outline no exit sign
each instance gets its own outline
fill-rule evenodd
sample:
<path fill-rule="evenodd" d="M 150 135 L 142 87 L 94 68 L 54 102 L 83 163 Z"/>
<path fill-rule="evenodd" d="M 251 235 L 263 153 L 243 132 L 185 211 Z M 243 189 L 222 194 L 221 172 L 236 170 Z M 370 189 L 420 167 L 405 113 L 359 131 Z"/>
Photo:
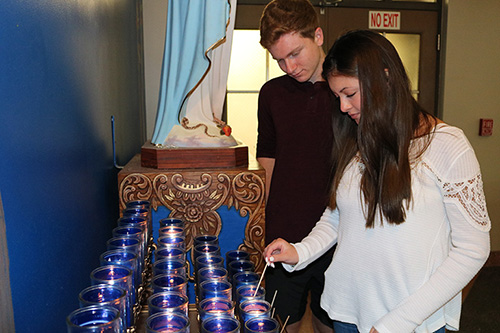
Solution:
<path fill-rule="evenodd" d="M 396 30 L 400 30 L 400 26 L 401 18 L 400 12 L 378 11 L 369 11 L 369 29 Z"/>

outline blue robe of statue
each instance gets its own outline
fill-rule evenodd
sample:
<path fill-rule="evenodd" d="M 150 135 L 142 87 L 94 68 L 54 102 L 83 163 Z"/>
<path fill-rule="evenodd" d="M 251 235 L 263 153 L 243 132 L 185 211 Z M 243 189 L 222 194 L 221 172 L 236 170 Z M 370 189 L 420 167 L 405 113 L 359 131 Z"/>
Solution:
<path fill-rule="evenodd" d="M 153 144 L 162 145 L 172 129 L 174 125 L 179 125 L 186 113 L 185 106 L 187 98 L 200 83 L 206 75 L 211 65 L 209 57 L 209 51 L 221 44 L 225 39 L 231 9 L 231 0 L 168 0 L 167 22 L 164 55 L 161 76 L 159 98 L 156 123 L 152 139 Z M 235 0 L 232 4 L 235 8 Z"/>

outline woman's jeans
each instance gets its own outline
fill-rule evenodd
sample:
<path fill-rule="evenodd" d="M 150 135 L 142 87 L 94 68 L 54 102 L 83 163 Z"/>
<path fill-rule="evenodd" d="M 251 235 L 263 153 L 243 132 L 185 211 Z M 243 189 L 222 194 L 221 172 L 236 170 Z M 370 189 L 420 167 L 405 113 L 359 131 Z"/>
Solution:
<path fill-rule="evenodd" d="M 358 329 L 357 329 L 356 325 L 353 324 L 336 321 L 334 321 L 333 324 L 334 332 L 337 333 L 359 333 Z M 442 328 L 434 332 L 435 333 L 445 333 L 445 327 L 443 326 Z"/>

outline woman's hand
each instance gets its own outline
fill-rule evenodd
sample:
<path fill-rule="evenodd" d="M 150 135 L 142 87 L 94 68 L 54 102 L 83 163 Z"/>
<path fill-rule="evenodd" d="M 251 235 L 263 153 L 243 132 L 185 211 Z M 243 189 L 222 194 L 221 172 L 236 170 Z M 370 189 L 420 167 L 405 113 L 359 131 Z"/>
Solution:
<path fill-rule="evenodd" d="M 299 259 L 298 254 L 294 246 L 279 237 L 269 244 L 265 249 L 263 253 L 266 262 L 272 266 L 274 266 L 273 263 L 277 262 L 281 262 L 287 264 L 293 265 L 297 264 Z"/>
<path fill-rule="evenodd" d="M 378 333 L 378 332 L 373 326 L 370 331 L 370 333 Z"/>

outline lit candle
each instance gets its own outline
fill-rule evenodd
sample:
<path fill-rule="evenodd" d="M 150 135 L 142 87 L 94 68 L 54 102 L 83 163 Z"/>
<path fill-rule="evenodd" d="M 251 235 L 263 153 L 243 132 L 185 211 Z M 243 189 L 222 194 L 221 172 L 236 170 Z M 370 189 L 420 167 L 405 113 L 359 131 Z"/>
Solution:
<path fill-rule="evenodd" d="M 264 299 L 265 295 L 265 289 L 259 286 L 257 290 L 257 285 L 253 284 L 248 284 L 250 285 L 244 285 L 238 288 L 236 293 L 237 297 L 237 303 L 240 304 L 244 302 L 245 300 L 250 299 Z"/>
<path fill-rule="evenodd" d="M 148 307 L 150 315 L 160 312 L 170 312 L 179 313 L 188 316 L 188 305 L 189 301 L 188 297 L 179 293 L 169 292 L 162 292 L 158 293 L 155 293 L 148 298 Z"/>
<path fill-rule="evenodd" d="M 159 229 L 159 237 L 168 236 L 172 237 L 179 236 L 185 236 L 185 233 L 184 228 L 176 226 L 167 226 Z"/>
<path fill-rule="evenodd" d="M 183 236 L 176 236 L 172 237 L 168 236 L 158 237 L 157 243 L 159 247 L 165 247 L 167 246 L 172 247 L 176 247 L 185 250 L 185 237 Z"/>
<path fill-rule="evenodd" d="M 206 280 L 200 284 L 200 299 L 220 297 L 232 300 L 232 287 L 230 283 L 226 281 L 218 281 Z"/>
<path fill-rule="evenodd" d="M 215 244 L 202 244 L 194 246 L 193 255 L 195 260 L 200 256 L 204 255 L 206 256 L 219 255 L 221 254 L 219 245 Z"/>
<path fill-rule="evenodd" d="M 201 328 L 203 333 L 232 333 L 239 332 L 240 325 L 239 321 L 234 318 L 229 317 L 225 316 L 217 316 L 215 317 L 211 317 L 206 320 L 202 322 Z"/>
<path fill-rule="evenodd" d="M 245 322 L 245 332 L 252 333 L 279 333 L 279 324 L 274 318 L 260 317 L 249 319 L 249 320 Z"/>
<path fill-rule="evenodd" d="M 242 321 L 245 322 L 252 318 L 259 317 L 270 317 L 271 306 L 267 301 L 258 299 L 248 299 L 240 304 L 239 307 L 240 311 L 239 311 Z"/>
<path fill-rule="evenodd" d="M 186 316 L 176 313 L 159 312 L 152 315 L 147 318 L 146 323 L 147 328 L 148 332 L 176 333 L 184 333 L 189 332 L 189 327 L 190 325 L 189 320 Z"/>
<path fill-rule="evenodd" d="M 236 273 L 233 277 L 233 287 L 234 287 L 236 291 L 240 286 L 250 284 L 257 284 L 260 278 L 259 274 L 256 273 L 251 271 L 244 271 L 242 272 Z"/>
<path fill-rule="evenodd" d="M 93 332 L 124 332 L 122 321 L 119 314 L 119 310 L 115 308 L 107 306 L 98 306 L 95 305 L 91 306 L 87 306 L 76 310 L 69 314 L 66 320 L 67 328 L 67 333 L 77 333 L 81 332 L 86 328 Z"/>
<path fill-rule="evenodd" d="M 209 280 L 217 280 L 222 281 L 226 280 L 227 282 L 227 270 L 222 267 L 217 266 L 213 267 L 207 266 L 209 267 L 202 267 L 197 273 L 197 279 L 199 284 L 204 281 Z"/>
<path fill-rule="evenodd" d="M 120 266 L 111 265 L 107 265 L 96 268 L 92 271 L 90 275 L 91 281 L 91 285 L 105 284 L 116 285 L 126 290 L 127 296 L 127 327 L 134 324 L 133 307 L 135 303 L 135 289 L 132 283 L 132 271 L 126 267 Z"/>
<path fill-rule="evenodd" d="M 224 267 L 224 258 L 219 255 L 203 255 L 196 258 L 196 262 L 195 266 L 197 270 L 200 270 L 204 267 Z"/>
<path fill-rule="evenodd" d="M 171 247 L 165 247 L 161 248 L 157 248 L 154 252 L 155 261 L 158 261 L 164 259 L 175 260 L 179 260 L 185 262 L 186 260 L 186 254 L 184 250 L 179 248 Z"/>
<path fill-rule="evenodd" d="M 91 305 L 106 306 L 111 306 L 119 311 L 123 324 L 128 326 L 131 323 L 127 323 L 127 295 L 126 290 L 118 286 L 106 284 L 100 284 L 91 286 L 84 289 L 78 294 L 80 307 L 93 306 Z"/>
<path fill-rule="evenodd" d="M 241 250 L 232 250 L 227 252 L 226 253 L 226 268 L 229 268 L 229 264 L 233 261 L 238 260 L 250 260 L 250 255 L 248 252 Z"/>
<path fill-rule="evenodd" d="M 155 261 L 152 268 L 153 272 L 153 276 L 164 274 L 174 274 L 184 276 L 186 276 L 187 272 L 186 268 L 186 263 L 180 260 L 176 260 L 162 259 L 164 260 Z"/>
<path fill-rule="evenodd" d="M 168 226 L 176 226 L 184 228 L 184 221 L 180 219 L 174 218 L 164 218 L 159 220 L 160 228 Z"/>
<path fill-rule="evenodd" d="M 153 293 L 162 292 L 177 292 L 187 296 L 187 278 L 184 276 L 172 274 L 161 274 L 152 278 L 152 285 Z"/>
<path fill-rule="evenodd" d="M 213 244 L 218 245 L 218 237 L 215 235 L 198 235 L 193 238 L 193 242 L 194 246 L 196 246 L 202 244 Z"/>
<path fill-rule="evenodd" d="M 137 290 L 142 282 L 141 280 L 142 276 L 141 272 L 139 271 L 138 256 L 136 253 L 129 251 L 121 249 L 116 249 L 114 250 L 107 251 L 100 255 L 100 262 L 101 266 L 111 265 L 122 266 L 126 267 L 132 270 L 132 281 L 137 293 Z"/>
<path fill-rule="evenodd" d="M 229 265 L 228 271 L 229 273 L 229 280 L 232 281 L 233 276 L 237 273 L 245 271 L 254 271 L 255 266 L 254 263 L 248 260 L 233 260 Z"/>
<path fill-rule="evenodd" d="M 234 303 L 226 298 L 206 298 L 199 303 L 198 310 L 200 318 L 200 321 L 204 321 L 210 317 L 219 316 L 225 315 L 224 316 L 234 317 Z"/>

